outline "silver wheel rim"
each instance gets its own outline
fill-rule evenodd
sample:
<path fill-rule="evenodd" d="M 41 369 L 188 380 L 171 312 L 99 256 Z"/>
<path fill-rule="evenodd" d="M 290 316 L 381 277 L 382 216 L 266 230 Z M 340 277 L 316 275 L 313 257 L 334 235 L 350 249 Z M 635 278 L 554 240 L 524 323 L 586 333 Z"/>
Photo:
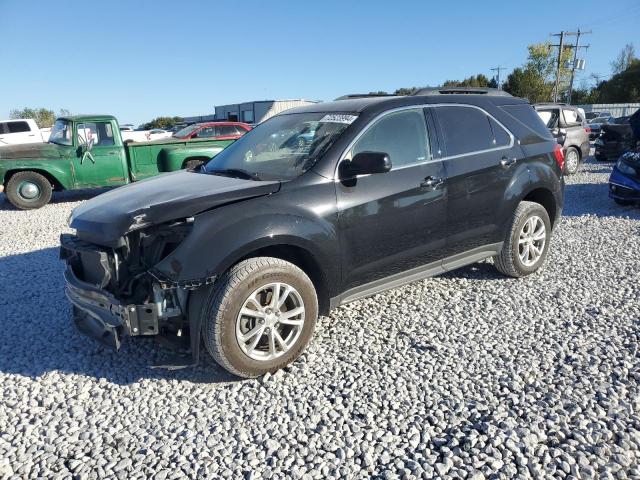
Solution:
<path fill-rule="evenodd" d="M 540 260 L 543 254 L 546 242 L 546 228 L 543 220 L 537 216 L 533 216 L 527 219 L 520 232 L 518 243 L 518 254 L 521 261 L 525 266 L 530 267 Z"/>
<path fill-rule="evenodd" d="M 567 164 L 567 170 L 570 171 L 575 171 L 576 168 L 577 170 L 578 159 L 578 155 L 576 151 L 572 150 L 570 150 L 567 156 L 566 162 Z"/>
<path fill-rule="evenodd" d="M 236 319 L 236 338 L 239 346 L 248 357 L 258 361 L 271 361 L 287 353 L 296 343 L 302 332 L 305 319 L 305 312 L 304 303 L 300 294 L 293 286 L 281 282 L 277 282 L 258 287 L 244 302 Z"/>
<path fill-rule="evenodd" d="M 39 186 L 35 183 L 28 181 L 24 181 L 20 183 L 18 188 L 18 192 L 21 197 L 26 200 L 32 200 L 37 199 L 40 195 L 40 190 Z"/>

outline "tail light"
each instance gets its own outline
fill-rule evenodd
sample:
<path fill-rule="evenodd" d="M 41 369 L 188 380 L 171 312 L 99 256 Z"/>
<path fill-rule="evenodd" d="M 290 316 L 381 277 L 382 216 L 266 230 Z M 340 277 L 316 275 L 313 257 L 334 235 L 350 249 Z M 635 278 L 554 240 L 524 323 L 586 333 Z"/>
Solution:
<path fill-rule="evenodd" d="M 591 128 L 589 127 L 585 127 L 585 132 L 587 133 L 591 133 Z"/>
<path fill-rule="evenodd" d="M 553 153 L 556 161 L 561 171 L 563 171 L 565 158 L 564 160 L 564 153 L 560 145 L 556 144 L 554 148 L 554 152 Z"/>

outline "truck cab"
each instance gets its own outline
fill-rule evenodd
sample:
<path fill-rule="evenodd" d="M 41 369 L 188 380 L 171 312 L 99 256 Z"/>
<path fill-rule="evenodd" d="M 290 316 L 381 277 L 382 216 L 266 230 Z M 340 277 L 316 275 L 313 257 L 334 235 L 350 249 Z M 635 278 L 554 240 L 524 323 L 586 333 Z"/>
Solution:
<path fill-rule="evenodd" d="M 22 209 L 39 208 L 50 202 L 53 190 L 82 189 L 119 186 L 162 173 L 187 168 L 195 168 L 217 154 L 234 140 L 189 140 L 169 138 L 146 142 L 132 142 L 123 140 L 117 119 L 110 115 L 78 115 L 60 117 L 56 119 L 47 143 L 6 146 L 0 149 L 0 193 L 4 190 L 8 200 L 16 207 Z"/>

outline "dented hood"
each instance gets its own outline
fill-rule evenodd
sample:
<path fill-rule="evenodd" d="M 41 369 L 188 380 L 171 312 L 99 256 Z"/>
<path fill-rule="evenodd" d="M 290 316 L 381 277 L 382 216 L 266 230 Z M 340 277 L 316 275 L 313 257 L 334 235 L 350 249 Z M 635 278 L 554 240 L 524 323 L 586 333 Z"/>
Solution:
<path fill-rule="evenodd" d="M 118 188 L 88 200 L 73 210 L 69 225 L 77 230 L 78 236 L 94 243 L 113 246 L 119 243 L 122 236 L 132 229 L 144 227 L 191 216 L 220 205 L 277 192 L 281 186 L 279 181 L 254 181 L 182 170 L 165 174 Z"/>

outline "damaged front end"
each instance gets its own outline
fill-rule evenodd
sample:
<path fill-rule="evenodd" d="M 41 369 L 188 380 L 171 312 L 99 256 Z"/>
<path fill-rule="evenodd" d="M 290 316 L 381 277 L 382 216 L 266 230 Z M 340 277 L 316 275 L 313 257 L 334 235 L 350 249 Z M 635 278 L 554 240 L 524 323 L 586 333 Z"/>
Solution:
<path fill-rule="evenodd" d="M 124 336 L 161 336 L 165 338 L 178 340 L 183 339 L 191 332 L 191 358 L 163 366 L 175 368 L 197 364 L 199 352 L 199 318 L 189 321 L 188 306 L 190 291 L 206 283 L 213 283 L 213 277 L 196 282 L 172 282 L 155 272 L 153 267 L 173 252 L 192 230 L 194 221 L 191 217 L 183 220 L 169 222 L 155 226 L 137 225 L 123 237 L 116 247 L 103 246 L 92 243 L 70 234 L 61 235 L 60 258 L 68 264 L 65 272 L 66 294 L 73 306 L 74 321 L 82 332 L 118 350 Z"/>

